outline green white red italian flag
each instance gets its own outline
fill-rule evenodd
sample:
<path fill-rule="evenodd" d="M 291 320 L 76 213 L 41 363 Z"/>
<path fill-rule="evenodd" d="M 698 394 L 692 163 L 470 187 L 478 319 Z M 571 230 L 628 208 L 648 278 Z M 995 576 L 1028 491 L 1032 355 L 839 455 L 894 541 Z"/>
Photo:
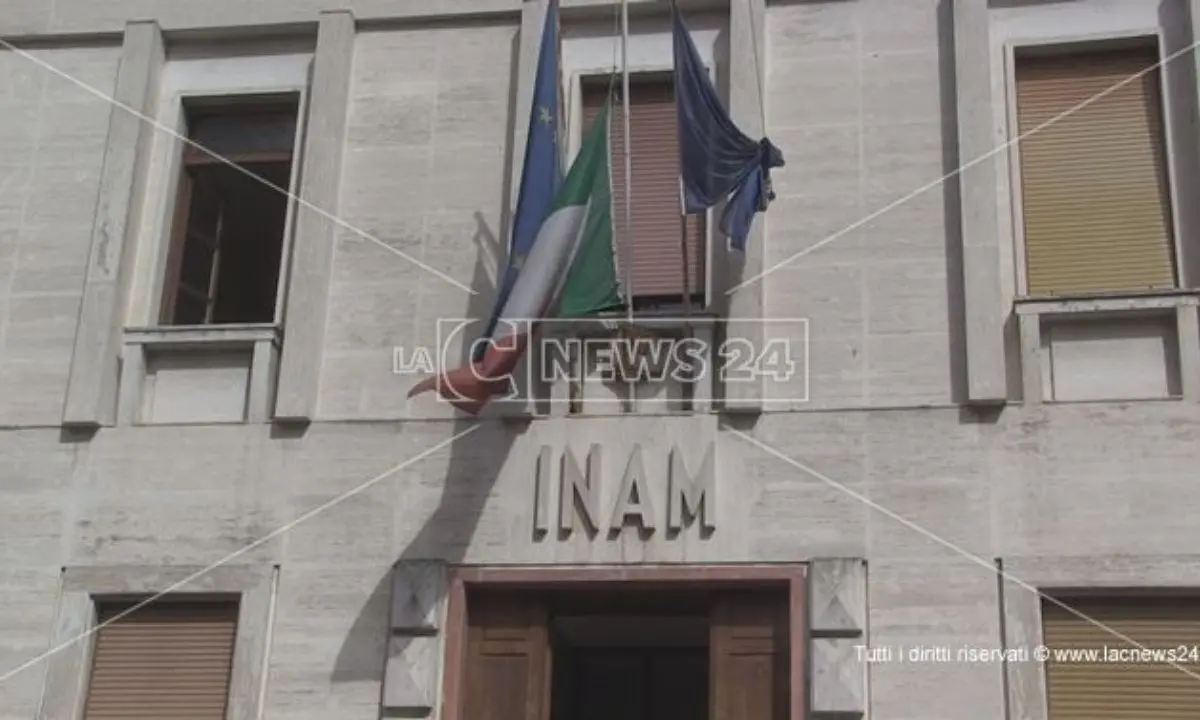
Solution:
<path fill-rule="evenodd" d="M 494 395 L 506 393 L 512 376 L 540 320 L 555 317 L 579 317 L 621 306 L 613 252 L 613 235 L 609 141 L 610 106 L 606 103 L 584 138 L 579 152 L 555 198 L 554 209 L 542 225 L 480 360 L 420 381 L 409 393 L 409 398 L 432 389 L 463 411 L 476 415 Z"/>

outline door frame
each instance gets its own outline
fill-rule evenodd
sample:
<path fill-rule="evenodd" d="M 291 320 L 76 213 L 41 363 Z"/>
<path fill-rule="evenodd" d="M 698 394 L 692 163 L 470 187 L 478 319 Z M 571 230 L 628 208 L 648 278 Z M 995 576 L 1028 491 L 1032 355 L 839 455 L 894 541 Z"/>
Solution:
<path fill-rule="evenodd" d="M 467 594 L 469 589 L 574 589 L 590 587 L 603 590 L 642 590 L 663 587 L 677 588 L 684 584 L 697 589 L 747 589 L 759 587 L 786 588 L 788 593 L 788 611 L 790 703 L 789 720 L 806 720 L 809 689 L 807 660 L 808 632 L 807 563 L 763 565 L 647 565 L 543 566 L 537 567 L 455 566 L 448 570 L 449 589 L 446 608 L 441 717 L 445 720 L 463 720 L 463 680 L 465 675 Z"/>

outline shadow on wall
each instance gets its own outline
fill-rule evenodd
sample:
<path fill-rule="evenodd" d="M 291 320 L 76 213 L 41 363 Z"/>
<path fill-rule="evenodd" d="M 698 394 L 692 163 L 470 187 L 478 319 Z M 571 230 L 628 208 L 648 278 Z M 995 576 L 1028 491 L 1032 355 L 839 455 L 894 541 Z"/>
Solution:
<path fill-rule="evenodd" d="M 962 161 L 959 151 L 958 137 L 955 40 L 953 10 L 953 0 L 941 0 L 937 8 L 938 18 L 939 74 L 942 133 L 942 170 L 944 176 L 952 175 L 945 180 L 943 187 L 947 297 L 951 395 L 952 403 L 965 402 L 968 394 L 964 269 L 964 259 L 962 227 L 961 184 L 957 171 Z"/>
<path fill-rule="evenodd" d="M 487 500 L 516 438 L 527 426 L 520 423 L 479 420 L 462 416 L 453 421 L 452 436 L 478 424 L 478 429 L 448 446 L 449 461 L 438 503 L 397 559 L 395 564 L 420 560 L 439 560 L 452 565 L 461 563 L 475 535 Z M 331 679 L 334 683 L 362 682 L 382 682 L 390 632 L 389 619 L 392 575 L 390 569 L 378 581 L 347 634 L 336 658 Z M 488 256 L 499 259 L 497 278 L 506 260 L 507 244 L 498 238 L 509 236 L 512 167 L 515 160 L 510 142 L 503 169 L 501 231 L 498 235 L 490 229 L 482 212 L 475 212 L 477 230 L 473 238 L 464 238 L 464 252 L 476 251 L 476 263 L 470 286 L 479 293 L 469 298 L 467 316 L 480 319 L 468 331 L 469 338 L 480 334 L 492 309 L 496 288 L 485 261 Z M 512 42 L 509 109 L 505 136 L 512 139 L 514 132 L 520 38 L 516 32 Z M 470 349 L 465 342 L 460 360 L 466 361 Z"/>

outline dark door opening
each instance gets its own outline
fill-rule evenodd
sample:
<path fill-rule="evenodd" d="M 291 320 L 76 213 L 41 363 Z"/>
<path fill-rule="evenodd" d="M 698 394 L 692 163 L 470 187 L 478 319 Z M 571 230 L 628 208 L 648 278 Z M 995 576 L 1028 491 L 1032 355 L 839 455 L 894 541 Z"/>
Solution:
<path fill-rule="evenodd" d="M 709 629 L 707 616 L 613 615 L 602 616 L 558 616 L 551 619 L 551 650 L 553 661 L 551 677 L 552 703 L 551 720 L 708 720 L 710 660 L 708 642 Z"/>
<path fill-rule="evenodd" d="M 790 707 L 788 604 L 787 588 L 668 589 L 648 588 L 570 590 L 534 589 L 468 593 L 464 713 L 456 720 L 714 720 L 735 717 L 739 720 L 788 720 Z"/>

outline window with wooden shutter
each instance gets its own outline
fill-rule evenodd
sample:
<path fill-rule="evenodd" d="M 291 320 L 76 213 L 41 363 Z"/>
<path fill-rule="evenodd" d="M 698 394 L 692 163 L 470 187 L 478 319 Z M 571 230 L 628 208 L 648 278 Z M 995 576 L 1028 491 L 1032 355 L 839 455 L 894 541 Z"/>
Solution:
<path fill-rule="evenodd" d="M 1027 293 L 1032 296 L 1073 295 L 1170 289 L 1176 285 L 1160 76 L 1155 64 L 1160 60 L 1155 45 L 1124 48 L 1020 55 L 1016 59 L 1016 94 L 1020 165 Z M 1142 75 L 1113 90 L 1115 86 L 1144 71 Z"/>
<path fill-rule="evenodd" d="M 225 720 L 239 605 L 236 600 L 222 601 L 185 602 L 160 600 L 149 604 L 101 628 L 96 635 L 84 720 Z M 101 603 L 98 608 L 98 620 L 103 624 L 136 604 L 125 603 Z"/>
<path fill-rule="evenodd" d="M 551 663 L 546 606 L 540 597 L 513 593 L 485 594 L 473 597 L 468 607 L 464 699 L 462 720 L 550 720 L 550 683 Z"/>
<path fill-rule="evenodd" d="M 1053 651 L 1121 649 L 1136 652 L 1141 650 L 1104 629 L 1052 603 L 1045 602 L 1042 609 L 1044 644 L 1053 652 L 1045 667 L 1050 720 L 1193 720 L 1200 715 L 1200 680 L 1165 662 L 1084 662 L 1055 657 Z M 1151 650 L 1189 650 L 1200 645 L 1200 603 L 1197 599 L 1143 598 L 1120 599 L 1064 599 L 1065 603 L 1084 615 Z M 1195 662 L 1196 658 L 1185 653 L 1173 662 L 1192 673 L 1200 674 L 1200 663 Z"/>
<path fill-rule="evenodd" d="M 709 720 L 789 720 L 790 702 L 788 601 L 787 592 L 764 591 L 725 592 L 714 599 L 710 642 L 712 709 Z"/>
<path fill-rule="evenodd" d="M 625 185 L 624 109 L 620 102 L 621 86 L 605 77 L 589 80 L 583 84 L 583 130 L 587 131 L 611 90 L 614 94 L 611 127 L 611 165 L 613 192 L 613 214 L 617 261 L 622 284 L 631 273 L 635 308 L 680 301 L 684 294 L 680 216 L 681 210 L 676 112 L 672 76 L 664 73 L 639 73 L 630 78 L 630 151 L 632 170 L 631 192 L 627 192 Z M 685 234 L 688 260 L 688 288 L 694 301 L 702 301 L 705 257 L 705 219 L 702 214 L 688 215 Z M 628 194 L 633 233 L 626 228 L 625 203 Z"/>

